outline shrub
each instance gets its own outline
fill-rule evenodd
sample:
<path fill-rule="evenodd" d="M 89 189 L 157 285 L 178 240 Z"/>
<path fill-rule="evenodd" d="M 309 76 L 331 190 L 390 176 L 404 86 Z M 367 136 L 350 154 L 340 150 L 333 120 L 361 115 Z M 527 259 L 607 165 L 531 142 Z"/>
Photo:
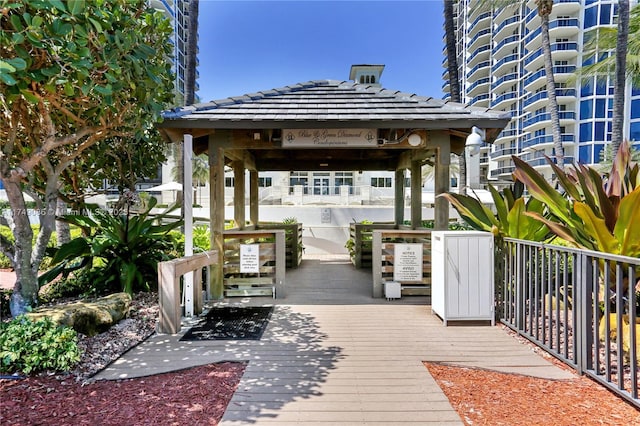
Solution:
<path fill-rule="evenodd" d="M 39 371 L 69 371 L 80 359 L 80 353 L 77 343 L 77 334 L 72 328 L 57 326 L 48 318 L 32 321 L 22 315 L 9 322 L 0 323 L 0 371 L 7 373 L 20 373 L 29 374 Z"/>

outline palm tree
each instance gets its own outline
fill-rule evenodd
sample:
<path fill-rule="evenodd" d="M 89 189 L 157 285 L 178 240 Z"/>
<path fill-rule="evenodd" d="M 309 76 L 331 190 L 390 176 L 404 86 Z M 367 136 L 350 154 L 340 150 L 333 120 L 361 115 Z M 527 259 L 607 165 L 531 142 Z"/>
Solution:
<path fill-rule="evenodd" d="M 553 63 L 549 32 L 549 17 L 552 11 L 553 5 L 553 0 L 535 0 L 535 2 L 541 22 L 541 33 L 545 72 L 547 83 L 547 93 L 549 101 L 549 110 L 552 124 L 552 128 L 554 151 L 554 156 L 557 164 L 560 168 L 564 168 L 564 148 L 562 142 L 561 130 L 558 111 L 559 109 L 556 94 L 556 86 L 553 71 Z"/>
<path fill-rule="evenodd" d="M 458 72 L 458 68 L 456 42 L 454 14 L 454 0 L 444 0 L 444 22 L 446 43 L 447 61 L 447 68 L 449 77 L 450 97 L 451 101 L 457 103 L 461 103 L 460 82 Z M 467 169 L 465 152 L 459 156 L 460 178 L 458 189 L 461 194 L 466 194 L 466 183 Z"/>
<path fill-rule="evenodd" d="M 612 138 L 611 145 L 614 158 L 617 153 L 623 138 L 624 118 L 625 93 L 626 89 L 626 54 L 629 31 L 629 0 L 618 0 L 618 17 L 617 40 L 615 55 L 616 64 L 615 69 L 614 97 L 613 102 L 612 133 Z"/>

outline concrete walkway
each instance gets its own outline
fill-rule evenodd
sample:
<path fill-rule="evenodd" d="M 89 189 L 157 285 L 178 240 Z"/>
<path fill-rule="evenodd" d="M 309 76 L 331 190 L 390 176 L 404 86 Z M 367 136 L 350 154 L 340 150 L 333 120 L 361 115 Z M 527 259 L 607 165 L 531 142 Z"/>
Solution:
<path fill-rule="evenodd" d="M 98 375 L 98 380 L 137 377 L 220 361 L 249 361 L 244 376 L 221 422 L 223 426 L 240 425 L 389 425 L 414 424 L 461 425 L 461 420 L 422 362 L 435 361 L 555 379 L 572 378 L 572 374 L 551 364 L 508 335 L 498 327 L 484 326 L 444 327 L 439 319 L 431 313 L 425 297 L 409 297 L 392 301 L 371 298 L 371 273 L 352 268 L 346 257 L 326 257 L 305 260 L 301 268 L 287 272 L 287 290 L 284 298 L 276 300 L 276 308 L 261 341 L 227 341 L 179 342 L 180 336 L 157 335 L 135 348 Z M 272 299 L 238 299 L 224 300 L 224 304 L 274 304 Z"/>

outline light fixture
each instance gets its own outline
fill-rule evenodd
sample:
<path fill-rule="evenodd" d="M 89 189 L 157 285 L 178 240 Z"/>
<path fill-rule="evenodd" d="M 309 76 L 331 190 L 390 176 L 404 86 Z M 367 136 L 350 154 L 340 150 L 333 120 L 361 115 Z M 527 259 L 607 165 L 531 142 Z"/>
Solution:
<path fill-rule="evenodd" d="M 483 145 L 486 134 L 483 130 L 475 126 L 472 126 L 471 133 L 467 136 L 466 141 L 465 148 L 469 150 L 469 155 L 474 156 L 478 154 L 482 145 Z"/>
<path fill-rule="evenodd" d="M 415 133 L 412 133 L 408 138 L 408 142 L 410 146 L 418 146 L 422 143 L 422 139 L 420 135 Z"/>

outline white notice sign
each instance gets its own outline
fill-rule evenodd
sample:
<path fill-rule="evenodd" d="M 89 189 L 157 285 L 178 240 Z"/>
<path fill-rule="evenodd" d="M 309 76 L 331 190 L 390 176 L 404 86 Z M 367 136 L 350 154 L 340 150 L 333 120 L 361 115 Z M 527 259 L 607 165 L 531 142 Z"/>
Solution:
<path fill-rule="evenodd" d="M 283 138 L 282 147 L 301 147 L 334 148 L 369 147 L 373 147 L 377 146 L 377 129 L 282 129 Z"/>
<path fill-rule="evenodd" d="M 411 281 L 414 282 L 422 282 L 423 262 L 423 244 L 395 244 L 394 249 L 394 272 L 393 277 L 394 281 L 403 282 Z"/>
<path fill-rule="evenodd" d="M 240 273 L 259 273 L 259 244 L 241 244 L 240 247 Z"/>

